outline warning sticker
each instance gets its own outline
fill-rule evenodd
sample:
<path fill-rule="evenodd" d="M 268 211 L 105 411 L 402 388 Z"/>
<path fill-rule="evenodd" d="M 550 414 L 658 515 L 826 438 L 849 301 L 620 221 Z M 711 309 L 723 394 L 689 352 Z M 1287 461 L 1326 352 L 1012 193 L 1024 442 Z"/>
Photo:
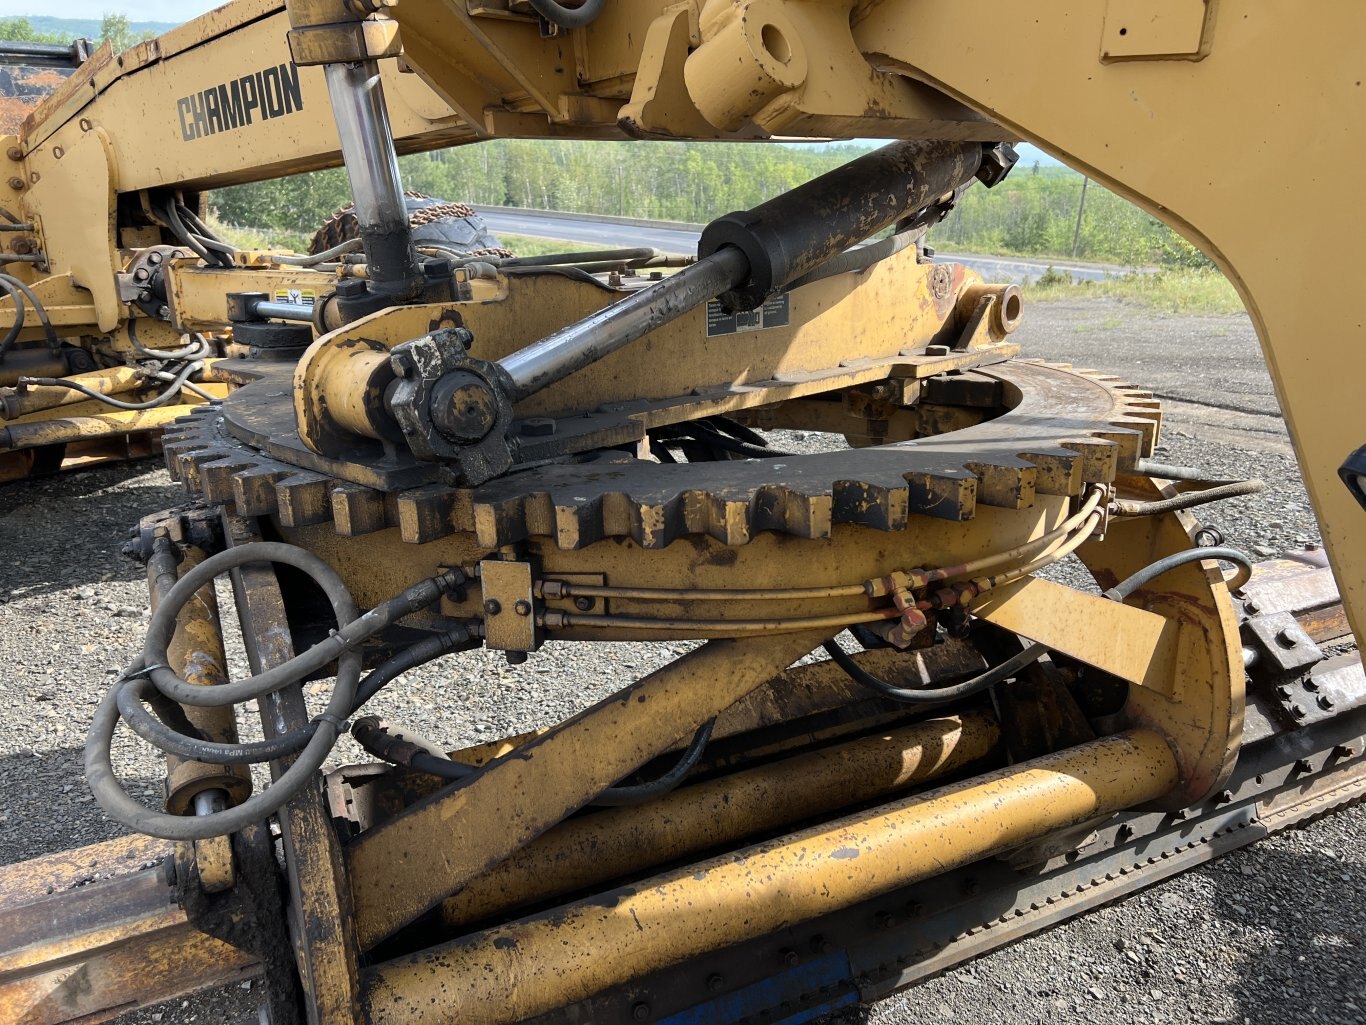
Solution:
<path fill-rule="evenodd" d="M 790 321 L 789 295 L 784 293 L 767 301 L 758 309 L 733 313 L 727 313 L 715 299 L 708 302 L 706 313 L 706 336 L 712 337 L 765 329 L 788 326 Z"/>
<path fill-rule="evenodd" d="M 297 305 L 307 307 L 311 307 L 315 304 L 316 292 L 312 289 L 290 288 L 277 288 L 274 293 L 274 301 L 278 303 Z"/>

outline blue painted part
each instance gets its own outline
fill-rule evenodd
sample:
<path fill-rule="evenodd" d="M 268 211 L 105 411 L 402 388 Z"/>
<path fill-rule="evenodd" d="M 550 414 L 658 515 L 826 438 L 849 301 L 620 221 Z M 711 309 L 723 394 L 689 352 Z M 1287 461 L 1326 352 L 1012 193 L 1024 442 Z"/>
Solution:
<path fill-rule="evenodd" d="M 772 1015 L 785 1000 L 796 1006 L 801 994 L 815 994 L 821 986 L 830 987 L 853 980 L 846 950 L 840 950 L 831 954 L 819 956 L 738 990 L 717 997 L 660 1020 L 658 1025 L 731 1025 L 741 1019 L 767 1012 Z M 813 1002 L 804 1003 L 788 1017 L 771 1017 L 767 1020 L 775 1025 L 802 1025 L 858 1001 L 857 989 L 849 987 Z"/>

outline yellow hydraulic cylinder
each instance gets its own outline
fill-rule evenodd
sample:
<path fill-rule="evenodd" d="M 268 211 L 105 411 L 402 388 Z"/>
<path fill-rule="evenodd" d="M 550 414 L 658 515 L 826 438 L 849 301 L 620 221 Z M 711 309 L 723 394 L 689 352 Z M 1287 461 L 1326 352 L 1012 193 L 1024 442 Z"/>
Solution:
<path fill-rule="evenodd" d="M 72 389 L 55 386 L 33 386 L 0 397 L 0 419 L 12 420 L 25 415 L 53 408 L 89 401 L 89 396 Z M 79 383 L 100 395 L 118 395 L 151 383 L 137 367 L 121 366 L 72 376 L 68 380 Z"/>
<path fill-rule="evenodd" d="M 465 783 L 447 789 L 358 838 L 347 852 L 358 943 L 365 950 L 449 897 L 591 801 L 593 797 L 774 676 L 826 639 L 826 632 L 806 631 L 767 637 L 713 641 L 681 657 L 519 748 L 513 757 L 501 759 Z"/>
<path fill-rule="evenodd" d="M 178 612 L 174 632 L 167 650 L 168 662 L 177 675 L 191 684 L 210 687 L 229 681 L 216 593 L 212 585 L 205 585 Z M 249 771 L 245 765 L 223 766 L 167 755 L 166 810 L 176 814 L 189 814 L 194 797 L 205 790 L 220 789 L 226 792 L 230 804 L 239 804 L 250 795 L 252 783 Z M 232 707 L 185 707 L 186 718 L 211 741 L 230 743 L 237 742 L 236 721 Z M 147 565 L 153 613 L 176 580 L 205 559 L 204 551 L 192 546 L 186 550 L 179 566 L 168 569 L 155 557 Z"/>
<path fill-rule="evenodd" d="M 891 795 L 905 788 L 954 772 L 989 754 L 1000 740 L 1000 728 L 993 716 L 977 710 L 958 717 L 936 718 L 689 786 L 644 805 L 611 809 L 568 821 L 516 853 L 443 904 L 443 915 L 449 923 L 472 922 L 562 894 L 574 892 L 678 859 L 773 832 L 787 825 Z"/>
<path fill-rule="evenodd" d="M 659 969 L 831 912 L 1037 839 L 1049 833 L 1161 797 L 1176 786 L 1180 774 L 1173 753 L 1159 734 L 1143 728 L 1104 738 L 851 817 L 813 827 L 776 842 L 682 868 L 629 887 L 379 965 L 366 975 L 365 997 L 371 1025 L 499 1024 L 537 1015 Z"/>
<path fill-rule="evenodd" d="M 0 452 L 88 440 L 99 437 L 144 432 L 159 429 L 185 415 L 188 409 L 183 403 L 139 411 L 118 411 L 92 416 L 69 417 L 60 419 L 13 423 L 0 429 Z"/>

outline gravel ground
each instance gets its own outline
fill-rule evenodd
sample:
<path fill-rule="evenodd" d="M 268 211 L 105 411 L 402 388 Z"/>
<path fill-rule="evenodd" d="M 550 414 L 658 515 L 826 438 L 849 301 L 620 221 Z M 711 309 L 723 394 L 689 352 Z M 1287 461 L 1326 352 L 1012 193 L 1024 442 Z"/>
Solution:
<path fill-rule="evenodd" d="M 1143 1022 L 1366 1023 L 1366 844 L 1360 807 L 1279 836 L 978 961 L 874 1007 L 837 1016 L 830 1025 L 922 1019 L 1023 1023 Z M 0 699 L 9 710 L 0 734 L 0 864 L 110 838 L 121 831 L 100 816 L 80 776 L 80 745 L 97 696 L 141 644 L 146 593 L 141 570 L 118 554 L 126 530 L 141 514 L 175 505 L 183 494 L 154 463 L 145 462 L 0 489 L 0 664 L 9 669 L 0 683 Z M 1168 411 L 1160 459 L 1203 466 L 1213 477 L 1261 476 L 1272 486 L 1264 495 L 1218 508 L 1211 517 L 1231 543 L 1267 553 L 1319 540 L 1249 321 L 1239 317 L 1166 318 L 1106 301 L 1038 305 L 1019 334 L 1027 354 L 1105 369 L 1162 395 Z M 375 709 L 451 745 L 469 744 L 561 720 L 687 646 L 618 645 L 557 645 L 515 669 L 492 655 L 472 654 L 412 672 L 378 699 Z M 186 1002 L 126 1016 L 122 1023 L 254 1022 L 255 993 L 233 987 Z M 150 799 L 160 789 L 158 759 L 128 742 L 115 753 L 130 788 Z M 334 762 L 362 760 L 357 749 L 344 739 Z"/>

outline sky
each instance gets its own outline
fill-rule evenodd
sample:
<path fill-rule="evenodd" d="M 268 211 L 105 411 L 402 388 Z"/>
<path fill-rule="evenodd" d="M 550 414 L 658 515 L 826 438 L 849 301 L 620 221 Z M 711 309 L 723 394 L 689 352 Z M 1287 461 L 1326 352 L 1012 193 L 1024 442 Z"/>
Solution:
<path fill-rule="evenodd" d="M 51 6 L 29 4 L 26 12 L 14 11 L 15 16 L 36 15 L 52 15 L 70 18 L 102 18 L 106 12 L 126 13 L 130 21 L 157 21 L 179 23 L 219 6 L 222 0 L 63 0 L 56 10 Z M 0 7 L 9 7 L 8 0 Z"/>

